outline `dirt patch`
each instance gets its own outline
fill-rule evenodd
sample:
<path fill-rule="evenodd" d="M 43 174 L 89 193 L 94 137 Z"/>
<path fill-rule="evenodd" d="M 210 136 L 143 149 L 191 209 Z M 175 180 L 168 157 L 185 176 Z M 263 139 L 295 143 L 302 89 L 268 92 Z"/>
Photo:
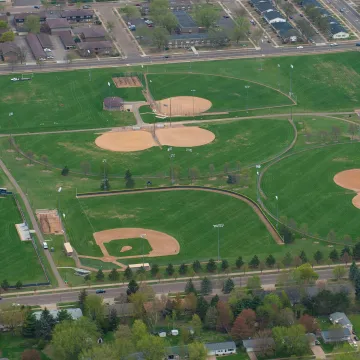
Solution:
<path fill-rule="evenodd" d="M 334 181 L 337 185 L 346 189 L 352 190 L 356 192 L 357 194 L 352 200 L 353 205 L 358 208 L 360 208 L 360 169 L 353 169 L 349 170 L 343 171 L 335 175 L 333 179 Z"/>
<path fill-rule="evenodd" d="M 132 249 L 132 246 L 123 246 L 120 252 L 122 253 L 128 251 Z"/>
<path fill-rule="evenodd" d="M 142 234 L 146 234 L 146 238 L 153 250 L 145 257 L 167 256 L 179 254 L 180 246 L 176 239 L 169 235 L 158 231 L 140 228 L 118 228 L 116 229 L 111 229 L 98 232 L 93 234 L 96 243 L 100 248 L 105 258 L 110 259 L 111 257 L 103 244 L 115 240 L 140 238 Z M 133 255 L 125 258 L 139 258 L 144 255 Z"/>
<path fill-rule="evenodd" d="M 20 161 L 24 159 L 23 158 L 17 157 L 16 156 L 16 160 Z"/>
<path fill-rule="evenodd" d="M 137 76 L 132 76 L 134 77 L 113 77 L 112 79 L 114 83 L 117 88 L 121 88 L 138 87 L 142 87 L 142 84 Z"/>
<path fill-rule="evenodd" d="M 159 141 L 162 145 L 166 145 L 180 147 L 188 147 L 201 146 L 210 143 L 215 139 L 215 135 L 211 131 L 207 130 L 197 127 L 180 127 L 174 128 L 162 129 L 156 130 L 156 135 Z"/>
<path fill-rule="evenodd" d="M 57 210 L 49 210 L 45 209 L 43 210 L 36 210 L 36 215 L 40 224 L 41 230 L 44 234 L 53 234 L 58 235 L 63 234 L 60 217 L 59 219 Z"/>
<path fill-rule="evenodd" d="M 95 143 L 100 148 L 107 150 L 119 152 L 130 152 L 144 150 L 152 147 L 157 145 L 151 133 L 147 131 L 143 131 L 138 131 L 111 132 L 104 133 L 100 136 L 96 138 Z"/>
<path fill-rule="evenodd" d="M 199 114 L 205 112 L 211 108 L 212 104 L 209 100 L 202 98 L 198 97 L 186 96 L 179 96 L 156 101 L 156 109 L 158 113 L 168 116 L 191 116 Z"/>

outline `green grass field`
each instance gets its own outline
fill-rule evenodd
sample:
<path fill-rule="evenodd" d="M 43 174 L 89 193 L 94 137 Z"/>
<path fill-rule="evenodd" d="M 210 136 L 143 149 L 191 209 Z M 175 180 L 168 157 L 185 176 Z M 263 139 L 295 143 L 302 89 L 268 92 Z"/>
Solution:
<path fill-rule="evenodd" d="M 286 119 L 279 120 L 263 119 L 255 119 L 214 124 L 209 124 L 202 127 L 213 132 L 217 136 L 213 142 L 204 146 L 194 147 L 190 153 L 184 148 L 172 148 L 175 155 L 173 165 L 182 176 L 187 176 L 189 168 L 195 167 L 201 175 L 208 175 L 211 163 L 215 172 L 222 172 L 225 166 L 232 170 L 267 160 L 284 150 L 291 142 L 294 136 L 292 127 Z M 89 162 L 93 174 L 100 175 L 102 160 L 105 158 L 110 166 L 110 174 L 123 177 L 126 169 L 130 169 L 134 175 L 139 176 L 153 175 L 168 176 L 170 171 L 170 158 L 166 147 L 160 148 L 156 147 L 143 151 L 124 153 L 118 153 L 99 149 L 94 142 L 99 133 L 72 133 L 16 137 L 16 143 L 24 152 L 33 151 L 35 159 L 41 159 L 42 154 L 49 158 L 49 163 L 61 168 L 66 165 L 73 171 L 82 172 L 81 162 Z"/>
<path fill-rule="evenodd" d="M 15 203 L 11 196 L 0 197 L 0 232 L 1 236 L 0 251 L 1 262 L 0 273 L 0 277 L 1 281 L 7 279 L 12 286 L 19 280 L 24 283 L 45 282 L 46 279 L 31 242 L 27 241 L 22 242 L 19 237 L 15 226 L 16 222 L 21 224 L 22 220 Z"/>
<path fill-rule="evenodd" d="M 166 74 L 150 74 L 147 76 L 151 93 L 155 100 L 160 100 L 166 98 L 177 96 L 194 96 L 204 98 L 212 102 L 212 106 L 207 112 L 218 111 L 245 110 L 248 105 L 248 109 L 276 106 L 289 105 L 293 102 L 283 94 L 271 88 L 263 86 L 259 84 L 232 78 L 214 75 L 184 74 L 168 73 Z"/>
<path fill-rule="evenodd" d="M 142 238 L 136 238 L 132 239 L 128 239 L 116 240 L 103 244 L 108 251 L 110 255 L 119 257 L 120 256 L 129 256 L 136 255 L 149 254 L 152 248 L 147 240 Z M 133 248 L 124 252 L 120 252 L 123 246 L 130 246 Z"/>

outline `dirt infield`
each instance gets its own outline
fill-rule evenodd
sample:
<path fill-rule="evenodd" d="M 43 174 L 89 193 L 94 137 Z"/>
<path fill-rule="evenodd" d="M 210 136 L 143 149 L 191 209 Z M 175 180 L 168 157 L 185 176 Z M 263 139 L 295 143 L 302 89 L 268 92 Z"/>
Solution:
<path fill-rule="evenodd" d="M 202 98 L 198 97 L 186 96 L 179 96 L 160 100 L 155 102 L 157 112 L 164 115 L 169 116 L 191 116 L 199 114 L 205 112 L 211 108 L 212 104 L 209 100 Z"/>
<path fill-rule="evenodd" d="M 121 88 L 138 87 L 142 87 L 142 85 L 138 77 L 136 76 L 132 77 L 113 77 L 112 79 L 114 83 L 117 88 Z"/>
<path fill-rule="evenodd" d="M 144 234 L 146 234 L 146 238 L 153 250 L 145 257 L 167 256 L 179 254 L 180 246 L 177 240 L 171 236 L 167 234 L 153 230 L 140 228 L 116 228 L 97 232 L 93 234 L 96 243 L 100 248 L 105 258 L 112 258 L 103 244 L 115 240 L 139 238 Z M 126 258 L 136 258 L 144 256 L 140 254 L 126 257 L 116 257 L 117 259 Z"/>
<path fill-rule="evenodd" d="M 349 170 L 343 171 L 335 175 L 333 179 L 336 184 L 341 187 L 357 192 L 357 194 L 352 200 L 353 205 L 358 208 L 360 208 L 360 169 L 353 169 Z"/>
<path fill-rule="evenodd" d="M 179 127 L 177 128 L 172 128 L 162 129 L 156 130 L 156 135 L 159 141 L 162 145 L 166 145 L 180 147 L 190 147 L 201 146 L 212 142 L 215 138 L 215 134 L 208 130 L 203 129 L 198 127 Z"/>
<path fill-rule="evenodd" d="M 44 234 L 53 234 L 58 235 L 63 234 L 60 218 L 59 218 L 57 210 L 49 210 L 46 209 L 42 210 L 36 210 L 36 215 L 38 220 L 40 224 L 41 230 Z"/>
<path fill-rule="evenodd" d="M 128 152 L 144 150 L 158 145 L 150 132 L 143 130 L 134 131 L 130 130 L 131 131 L 112 132 L 108 132 L 101 135 L 95 139 L 95 144 L 99 147 L 103 149 L 118 152 Z M 197 127 L 174 127 L 172 128 L 160 129 L 156 130 L 156 136 L 160 144 L 179 147 L 190 147 L 201 146 L 210 143 L 215 139 L 215 135 L 210 131 Z"/>
<path fill-rule="evenodd" d="M 144 150 L 152 147 L 157 145 L 150 132 L 140 130 L 138 131 L 110 132 L 104 133 L 95 139 L 95 144 L 99 147 L 106 150 L 121 152 L 128 152 Z"/>

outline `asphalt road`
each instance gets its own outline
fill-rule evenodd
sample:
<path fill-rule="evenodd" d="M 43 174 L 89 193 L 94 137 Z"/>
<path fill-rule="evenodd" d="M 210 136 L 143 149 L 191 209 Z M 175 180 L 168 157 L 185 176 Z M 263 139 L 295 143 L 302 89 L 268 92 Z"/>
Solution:
<path fill-rule="evenodd" d="M 344 0 L 335 0 L 332 2 L 333 8 L 340 12 L 340 9 L 346 9 L 341 13 L 351 25 L 353 25 L 359 32 L 360 30 L 360 14 L 350 5 Z"/>
<path fill-rule="evenodd" d="M 71 290 L 64 292 L 59 292 L 51 294 L 42 294 L 25 296 L 21 296 L 9 298 L 2 298 L 1 303 L 5 302 L 28 305 L 39 305 L 54 304 L 60 302 L 67 302 L 76 301 L 78 298 L 79 290 Z M 186 283 L 185 281 L 180 281 L 176 282 L 162 282 L 151 285 L 154 290 L 157 294 L 164 294 L 180 292 L 184 291 Z M 121 294 L 126 292 L 126 286 L 118 286 L 120 287 L 106 289 L 106 293 L 99 295 L 105 298 L 113 298 Z M 267 286 L 274 285 L 278 276 L 278 273 L 273 273 L 269 274 L 260 275 L 263 286 Z M 326 280 L 332 278 L 332 268 L 327 269 L 315 270 L 319 275 L 319 280 Z M 237 286 L 244 286 L 251 275 L 247 275 L 233 278 L 234 282 Z M 213 279 L 214 294 L 221 292 L 221 280 Z M 96 289 L 92 288 L 87 289 L 89 294 L 94 294 Z M 200 287 L 200 280 L 193 280 L 195 286 Z"/>

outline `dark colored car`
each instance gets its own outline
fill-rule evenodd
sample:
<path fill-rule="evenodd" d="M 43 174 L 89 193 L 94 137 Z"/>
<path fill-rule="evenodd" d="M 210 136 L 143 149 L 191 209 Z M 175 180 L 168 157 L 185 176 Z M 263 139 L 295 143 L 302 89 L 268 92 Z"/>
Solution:
<path fill-rule="evenodd" d="M 107 292 L 103 289 L 97 289 L 96 292 L 96 294 L 100 294 L 105 293 Z"/>

